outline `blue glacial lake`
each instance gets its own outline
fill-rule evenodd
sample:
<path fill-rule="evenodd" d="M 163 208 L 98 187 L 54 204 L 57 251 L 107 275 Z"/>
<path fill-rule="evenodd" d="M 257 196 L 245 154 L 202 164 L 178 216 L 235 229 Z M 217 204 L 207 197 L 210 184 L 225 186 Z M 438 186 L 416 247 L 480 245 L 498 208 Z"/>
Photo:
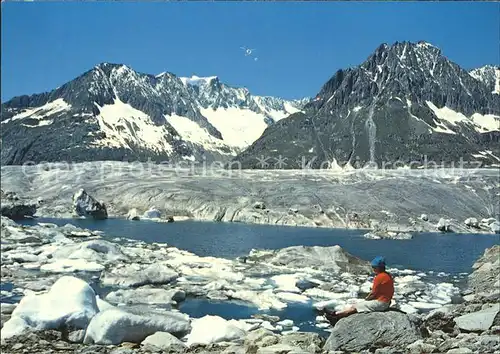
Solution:
<path fill-rule="evenodd" d="M 148 221 L 132 221 L 121 219 L 111 219 L 100 221 L 81 219 L 61 219 L 41 218 L 32 220 L 24 220 L 23 224 L 33 224 L 37 222 L 50 222 L 61 226 L 69 223 L 84 228 L 103 231 L 109 237 L 122 237 L 145 241 L 166 243 L 172 246 L 189 251 L 201 256 L 210 256 L 232 258 L 248 254 L 251 249 L 275 249 L 298 245 L 311 246 L 328 246 L 339 245 L 353 255 L 369 260 L 378 255 L 384 255 L 390 267 L 405 268 L 428 272 L 429 271 L 451 273 L 469 273 L 473 264 L 485 249 L 500 243 L 500 235 L 461 234 L 417 233 L 412 240 L 373 240 L 362 237 L 366 231 L 358 230 L 329 229 L 229 223 L 186 221 L 170 223 L 160 223 Z"/>
<path fill-rule="evenodd" d="M 328 246 L 339 245 L 352 254 L 367 260 L 377 255 L 384 255 L 391 267 L 428 272 L 435 271 L 435 276 L 427 276 L 427 281 L 439 282 L 453 280 L 458 287 L 466 280 L 458 273 L 470 273 L 472 265 L 485 249 L 500 243 L 500 235 L 417 233 L 412 240 L 373 240 L 362 237 L 366 231 L 354 230 L 285 227 L 278 226 L 186 221 L 170 223 L 159 223 L 148 221 L 130 221 L 122 219 L 111 219 L 100 221 L 80 219 L 60 219 L 40 218 L 21 222 L 28 225 L 40 222 L 49 222 L 62 226 L 68 223 L 84 228 L 103 231 L 110 238 L 120 237 L 152 242 L 162 242 L 204 256 L 232 258 L 248 254 L 251 249 L 276 249 L 296 245 L 315 246 Z M 179 304 L 179 310 L 195 318 L 211 315 L 217 315 L 227 319 L 244 319 L 258 313 L 277 316 L 281 319 L 291 319 L 303 331 L 314 331 L 325 337 L 329 333 L 316 327 L 314 320 L 316 315 L 311 304 L 291 304 L 283 310 L 261 311 L 245 302 L 225 301 L 214 301 L 197 298 L 189 298 Z M 112 289 L 101 288 L 98 283 L 91 283 L 97 293 L 103 296 Z M 13 284 L 3 283 L 0 290 L 12 291 Z M 20 295 L 10 298 L 2 297 L 2 301 L 16 302 L 20 299 Z M 449 276 L 441 277 L 437 276 L 438 272 L 448 272 Z"/>

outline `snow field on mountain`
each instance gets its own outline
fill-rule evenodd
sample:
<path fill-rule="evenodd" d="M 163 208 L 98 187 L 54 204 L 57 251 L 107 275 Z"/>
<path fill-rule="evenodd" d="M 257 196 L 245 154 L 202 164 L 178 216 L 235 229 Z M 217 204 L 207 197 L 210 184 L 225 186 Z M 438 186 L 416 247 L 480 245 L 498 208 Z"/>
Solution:
<path fill-rule="evenodd" d="M 165 140 L 165 136 L 169 134 L 164 126 L 155 126 L 148 115 L 141 111 L 134 108 L 128 104 L 123 102 L 117 97 L 112 105 L 96 106 L 100 109 L 100 113 L 97 119 L 101 130 L 106 134 L 106 138 L 95 142 L 101 145 L 115 147 L 130 147 L 130 143 L 142 145 L 157 151 L 173 151 L 172 146 Z"/>
<path fill-rule="evenodd" d="M 211 151 L 224 149 L 227 145 L 224 140 L 221 140 L 213 136 L 204 128 L 200 127 L 200 125 L 193 121 L 188 118 L 176 115 L 169 116 L 165 116 L 166 119 L 175 129 L 183 138 L 183 140 L 203 146 L 206 149 Z M 237 155 L 234 151 L 231 155 Z M 221 151 L 222 153 L 226 152 Z"/>
<path fill-rule="evenodd" d="M 463 114 L 455 111 L 447 107 L 438 108 L 431 101 L 425 101 L 431 110 L 432 110 L 439 120 L 444 121 L 456 127 L 457 123 L 465 123 L 474 124 L 475 131 L 482 133 L 492 131 L 500 130 L 500 117 L 489 114 L 483 115 L 479 113 L 475 113 L 469 118 Z M 446 127 L 441 130 L 435 130 L 445 133 L 454 134 L 456 133 Z M 437 121 L 438 126 L 444 126 Z"/>
<path fill-rule="evenodd" d="M 239 148 L 244 148 L 252 143 L 261 136 L 267 125 L 262 115 L 246 109 L 232 108 L 220 108 L 216 110 L 209 108 L 200 110 L 203 115 L 207 118 L 209 122 L 221 132 L 223 139 L 228 145 Z"/>
<path fill-rule="evenodd" d="M 21 119 L 30 117 L 28 118 L 43 120 L 47 116 L 62 112 L 63 111 L 68 110 L 72 107 L 61 98 L 52 101 L 47 103 L 39 107 L 25 110 L 25 111 L 15 115 L 8 119 L 1 122 L 2 124 Z M 38 125 L 47 125 L 47 123 L 43 124 Z"/>

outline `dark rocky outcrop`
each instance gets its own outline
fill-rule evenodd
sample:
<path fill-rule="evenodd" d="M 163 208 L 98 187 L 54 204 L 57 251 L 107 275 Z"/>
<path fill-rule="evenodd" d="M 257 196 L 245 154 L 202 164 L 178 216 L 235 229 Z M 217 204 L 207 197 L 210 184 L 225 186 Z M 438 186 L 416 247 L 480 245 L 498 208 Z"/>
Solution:
<path fill-rule="evenodd" d="M 106 207 L 104 203 L 98 201 L 88 194 L 84 189 L 81 189 L 75 193 L 73 197 L 73 206 L 75 214 L 79 216 L 88 217 L 93 218 L 98 220 L 107 219 L 108 216 Z"/>
<path fill-rule="evenodd" d="M 357 352 L 362 350 L 389 347 L 403 349 L 418 340 L 423 339 L 417 323 L 412 318 L 405 314 L 392 311 L 381 313 L 356 314 L 340 320 L 335 326 L 330 336 L 325 344 L 324 349 L 333 351 L 340 350 L 351 352 Z"/>

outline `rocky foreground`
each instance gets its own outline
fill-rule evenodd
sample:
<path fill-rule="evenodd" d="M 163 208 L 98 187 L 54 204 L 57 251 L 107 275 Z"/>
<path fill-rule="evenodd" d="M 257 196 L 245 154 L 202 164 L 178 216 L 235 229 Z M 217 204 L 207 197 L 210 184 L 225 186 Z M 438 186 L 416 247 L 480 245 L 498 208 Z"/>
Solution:
<path fill-rule="evenodd" d="M 347 253 L 339 247 L 293 247 L 277 250 L 255 250 L 242 260 L 231 260 L 200 256 L 162 244 L 148 244 L 132 240 L 113 238 L 69 225 L 61 227 L 46 223 L 26 228 L 2 216 L 1 272 L 3 286 L 12 285 L 8 290 L 2 290 L 2 312 L 1 353 L 333 353 L 500 353 L 500 245 L 489 249 L 477 262 L 469 279 L 470 291 L 462 293 L 453 281 L 448 283 L 425 280 L 431 275 L 410 270 L 389 269 L 395 277 L 396 293 L 390 311 L 380 314 L 358 314 L 341 320 L 333 327 L 313 311 L 327 307 L 339 309 L 356 302 L 369 290 L 372 279 L 368 262 Z M 224 319 L 213 314 L 194 319 L 179 310 L 179 304 L 194 297 L 221 302 L 239 300 L 261 309 L 260 313 L 243 320 Z M 277 310 L 298 305 L 309 306 L 312 314 L 310 323 L 318 329 L 318 333 L 302 332 L 300 326 L 305 324 L 265 313 L 270 310 Z"/>
<path fill-rule="evenodd" d="M 211 221 L 238 222 L 279 225 L 367 229 L 373 230 L 367 237 L 378 238 L 408 238 L 408 232 L 430 231 L 481 233 L 500 233 L 498 198 L 500 194 L 499 169 L 484 169 L 374 170 L 361 170 L 337 172 L 332 170 L 304 170 L 232 171 L 200 167 L 177 169 L 164 165 L 111 162 L 92 162 L 76 164 L 51 164 L 28 166 L 1 166 L 2 187 L 30 200 L 43 200 L 35 215 L 51 217 L 69 217 L 74 213 L 73 196 L 82 188 L 90 195 L 105 204 L 107 215 L 140 219 L 143 214 L 170 221 L 182 218 Z"/>

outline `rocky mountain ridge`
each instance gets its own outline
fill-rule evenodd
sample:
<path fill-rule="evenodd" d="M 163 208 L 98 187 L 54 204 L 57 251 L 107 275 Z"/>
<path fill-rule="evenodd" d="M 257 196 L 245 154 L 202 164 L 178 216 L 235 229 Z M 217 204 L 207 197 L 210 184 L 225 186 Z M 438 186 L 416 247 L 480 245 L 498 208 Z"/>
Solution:
<path fill-rule="evenodd" d="M 275 168 L 278 161 L 281 168 L 301 168 L 304 164 L 316 168 L 343 168 L 362 167 L 368 164 L 380 166 L 399 162 L 400 167 L 416 162 L 420 167 L 427 160 L 438 164 L 465 161 L 478 161 L 484 165 L 500 164 L 500 95 L 492 92 L 491 69 L 476 70 L 470 73 L 444 56 L 440 49 L 426 42 L 397 42 L 392 45 L 382 44 L 359 66 L 338 71 L 323 86 L 314 100 L 306 105 L 303 113 L 298 113 L 268 128 L 261 137 L 235 159 L 247 168 Z M 268 165 L 262 163 L 262 156 L 266 156 Z"/>
<path fill-rule="evenodd" d="M 161 159 L 167 161 L 228 159 L 258 138 L 267 126 L 301 109 L 308 99 L 289 101 L 280 98 L 255 96 L 245 88 L 235 88 L 224 84 L 217 77 L 203 78 L 183 78 L 167 72 L 155 76 L 137 72 L 125 65 L 102 63 L 69 82 L 52 91 L 36 95 L 16 97 L 2 104 L 2 164 L 20 164 L 30 161 L 64 161 Z"/>

